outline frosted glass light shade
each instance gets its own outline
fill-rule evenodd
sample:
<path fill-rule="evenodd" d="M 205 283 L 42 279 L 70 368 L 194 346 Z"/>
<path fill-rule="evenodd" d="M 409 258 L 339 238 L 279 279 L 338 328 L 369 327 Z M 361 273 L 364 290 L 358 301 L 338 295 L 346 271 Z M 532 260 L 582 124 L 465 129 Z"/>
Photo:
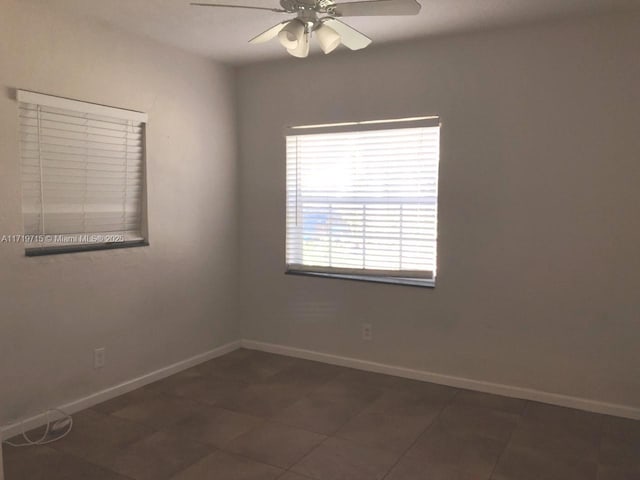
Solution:
<path fill-rule="evenodd" d="M 302 37 L 298 43 L 297 47 L 292 49 L 287 49 L 288 53 L 295 57 L 304 58 L 308 56 L 310 48 L 310 35 L 307 33 L 303 33 Z"/>
<path fill-rule="evenodd" d="M 305 26 L 300 20 L 295 19 L 290 22 L 278 33 L 278 37 L 280 42 L 282 46 L 289 50 L 297 48 L 300 42 L 305 35 Z"/>
<path fill-rule="evenodd" d="M 339 46 L 341 42 L 341 37 L 335 30 L 330 27 L 323 24 L 315 32 L 320 46 L 322 50 L 325 54 L 329 54 Z"/>

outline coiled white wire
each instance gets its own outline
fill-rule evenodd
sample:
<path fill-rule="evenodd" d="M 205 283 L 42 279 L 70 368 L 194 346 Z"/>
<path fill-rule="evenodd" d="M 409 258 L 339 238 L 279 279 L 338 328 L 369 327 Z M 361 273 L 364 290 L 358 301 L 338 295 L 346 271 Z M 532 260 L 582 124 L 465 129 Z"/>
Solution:
<path fill-rule="evenodd" d="M 36 440 L 30 439 L 24 429 L 24 421 L 20 422 L 24 443 L 15 443 L 7 440 L 3 442 L 13 447 L 24 447 L 41 445 L 45 445 L 59 440 L 67 436 L 71 431 L 73 427 L 73 419 L 70 415 L 63 411 L 58 409 L 51 409 L 46 412 L 47 422 L 45 430 L 42 436 Z M 51 416 L 51 412 L 56 412 L 62 415 L 62 418 L 55 420 L 55 424 L 63 420 L 68 420 L 68 425 L 64 432 L 51 438 L 47 438 L 51 430 L 52 423 Z"/>

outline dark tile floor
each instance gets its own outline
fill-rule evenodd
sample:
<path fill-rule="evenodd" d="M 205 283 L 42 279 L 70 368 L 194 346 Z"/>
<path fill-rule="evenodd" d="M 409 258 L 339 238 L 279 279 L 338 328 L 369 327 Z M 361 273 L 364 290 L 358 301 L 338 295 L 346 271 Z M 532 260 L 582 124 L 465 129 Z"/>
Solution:
<path fill-rule="evenodd" d="M 4 452 L 7 480 L 390 480 L 640 480 L 640 422 L 634 421 L 331 366 L 323 364 L 247 350 L 239 350 L 75 415 L 75 426 L 69 437 L 47 446 L 17 449 L 5 445 Z"/>

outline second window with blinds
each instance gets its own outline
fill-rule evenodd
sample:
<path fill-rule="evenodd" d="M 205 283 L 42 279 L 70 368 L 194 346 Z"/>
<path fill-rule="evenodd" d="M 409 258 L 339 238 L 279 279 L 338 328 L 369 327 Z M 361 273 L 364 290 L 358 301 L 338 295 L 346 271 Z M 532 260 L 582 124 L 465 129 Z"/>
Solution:
<path fill-rule="evenodd" d="M 142 113 L 18 90 L 20 130 L 21 134 L 21 160 L 24 227 L 27 256 L 148 245 L 145 232 L 145 128 L 147 116 Z"/>
<path fill-rule="evenodd" d="M 440 121 L 435 117 L 365 122 L 324 126 L 294 127 L 287 130 L 286 142 L 287 154 L 286 260 L 288 273 L 293 273 L 433 287 L 435 283 L 437 266 L 437 217 Z"/>

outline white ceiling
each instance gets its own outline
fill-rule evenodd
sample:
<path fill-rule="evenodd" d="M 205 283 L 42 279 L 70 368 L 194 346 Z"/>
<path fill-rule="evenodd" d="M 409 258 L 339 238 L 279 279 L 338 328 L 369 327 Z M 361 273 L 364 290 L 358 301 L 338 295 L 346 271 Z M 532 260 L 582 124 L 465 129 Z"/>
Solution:
<path fill-rule="evenodd" d="M 249 39 L 286 18 L 283 14 L 253 10 L 194 7 L 188 5 L 191 0 L 31 0 L 86 18 L 96 19 L 119 29 L 138 33 L 164 43 L 207 56 L 216 60 L 236 64 L 288 56 L 276 41 L 258 45 L 248 45 Z M 640 1 L 636 0 L 419 0 L 423 7 L 421 13 L 414 17 L 392 17 L 348 18 L 348 23 L 372 38 L 375 44 L 398 40 L 509 25 L 557 17 L 564 17 L 623 9 L 638 9 Z M 218 3 L 279 8 L 279 0 L 223 0 Z M 210 0 L 198 0 L 206 3 Z"/>

